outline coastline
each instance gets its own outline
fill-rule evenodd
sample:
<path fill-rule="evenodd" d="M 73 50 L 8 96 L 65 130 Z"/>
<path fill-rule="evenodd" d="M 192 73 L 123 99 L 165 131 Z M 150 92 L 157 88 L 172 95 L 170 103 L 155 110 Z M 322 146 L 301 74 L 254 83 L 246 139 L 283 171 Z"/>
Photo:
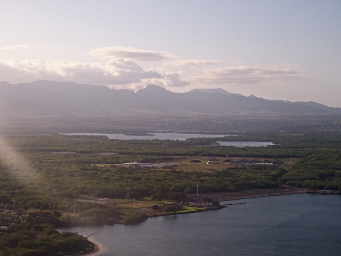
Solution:
<path fill-rule="evenodd" d="M 279 189 L 261 189 L 251 190 L 239 192 L 226 192 L 206 193 L 201 195 L 206 198 L 207 198 L 221 202 L 228 201 L 232 201 L 245 199 L 249 199 L 263 197 L 281 196 L 288 195 L 303 194 L 310 193 L 313 191 L 312 190 L 301 188 L 283 188 Z M 196 195 L 192 195 L 193 197 Z"/>
<path fill-rule="evenodd" d="M 106 251 L 106 250 L 103 244 L 102 244 L 95 239 L 90 237 L 88 237 L 87 240 L 95 245 L 95 247 L 94 251 L 93 251 L 89 253 L 84 254 L 81 256 L 99 256 Z"/>
<path fill-rule="evenodd" d="M 308 189 L 296 188 L 282 188 L 280 189 L 262 189 L 252 190 L 240 192 L 226 192 L 204 193 L 201 196 L 204 198 L 218 201 L 222 204 L 218 207 L 214 207 L 202 208 L 194 210 L 183 212 L 171 212 L 155 213 L 148 216 L 149 218 L 165 216 L 176 215 L 188 214 L 197 213 L 208 211 L 219 210 L 224 208 L 228 206 L 234 205 L 234 203 L 227 203 L 230 201 L 236 201 L 246 199 L 251 199 L 265 197 L 269 197 L 291 195 L 313 193 L 313 191 Z M 195 199 L 196 195 L 192 194 L 189 196 Z"/>
<path fill-rule="evenodd" d="M 244 199 L 250 199 L 266 197 L 282 196 L 291 195 L 305 194 L 316 193 L 316 190 L 297 188 L 283 188 L 281 189 L 272 189 L 274 190 L 265 189 L 253 190 L 241 192 L 235 192 L 207 193 L 203 194 L 204 197 L 216 200 L 220 199 L 218 200 L 223 204 L 219 207 L 215 208 L 200 209 L 186 212 L 182 212 L 174 213 L 175 212 L 161 214 L 149 215 L 147 219 L 149 218 L 165 216 L 174 215 L 180 215 L 185 214 L 198 213 L 202 212 L 222 209 L 231 205 L 235 205 L 235 203 L 227 203 L 230 201 L 236 201 Z M 95 239 L 87 236 L 88 241 L 95 245 L 94 251 L 83 254 L 80 256 L 100 256 L 107 251 L 104 245 L 99 242 Z"/>

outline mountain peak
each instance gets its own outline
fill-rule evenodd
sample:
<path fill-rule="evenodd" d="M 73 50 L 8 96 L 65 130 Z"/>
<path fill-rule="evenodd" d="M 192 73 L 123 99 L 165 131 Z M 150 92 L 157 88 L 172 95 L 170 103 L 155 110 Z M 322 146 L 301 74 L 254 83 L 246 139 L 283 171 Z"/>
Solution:
<path fill-rule="evenodd" d="M 171 92 L 164 88 L 160 86 L 151 84 L 149 85 L 148 85 L 144 88 L 138 91 L 137 90 L 137 94 L 153 94 L 151 95 L 160 94 L 167 94 L 171 93 Z"/>
<path fill-rule="evenodd" d="M 206 93 L 216 93 L 225 94 L 227 93 L 224 89 L 220 88 L 211 88 L 213 89 L 208 88 L 206 89 L 195 89 L 191 91 Z"/>
<path fill-rule="evenodd" d="M 154 90 L 163 91 L 167 91 L 166 89 L 160 86 L 152 84 L 147 85 L 144 89 L 141 90 Z"/>

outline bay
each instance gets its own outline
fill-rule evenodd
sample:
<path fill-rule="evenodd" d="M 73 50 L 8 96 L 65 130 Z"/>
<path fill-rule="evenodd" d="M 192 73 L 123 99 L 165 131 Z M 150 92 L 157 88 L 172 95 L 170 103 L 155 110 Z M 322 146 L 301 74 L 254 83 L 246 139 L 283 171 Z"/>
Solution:
<path fill-rule="evenodd" d="M 295 195 L 241 200 L 247 204 L 240 204 L 227 207 L 221 210 L 182 215 L 150 218 L 145 222 L 135 226 L 119 225 L 99 227 L 88 227 L 74 228 L 67 230 L 83 234 L 93 234 L 92 238 L 101 243 L 106 249 L 101 256 L 138 256 L 142 255 L 155 256 L 255 256 L 309 256 L 321 255 L 338 256 L 341 252 L 341 196 L 335 195 L 314 195 L 305 194 L 301 195 Z"/>

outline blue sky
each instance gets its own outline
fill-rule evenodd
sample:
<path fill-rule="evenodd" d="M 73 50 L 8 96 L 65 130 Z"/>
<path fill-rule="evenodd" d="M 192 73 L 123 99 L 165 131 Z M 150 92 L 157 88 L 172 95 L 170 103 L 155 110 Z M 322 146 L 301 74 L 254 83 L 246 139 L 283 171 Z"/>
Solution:
<path fill-rule="evenodd" d="M 75 1 L 3 0 L 0 5 L 0 79 L 15 82 L 37 79 L 69 80 L 94 84 L 100 84 L 122 88 L 140 88 L 149 83 L 155 83 L 173 90 L 184 91 L 194 88 L 209 88 L 220 87 L 232 92 L 275 98 L 294 100 L 312 100 L 335 106 L 341 106 L 341 89 L 339 71 L 341 64 L 341 1 L 300 0 L 212 1 L 158 1 L 154 0 L 118 1 L 73 0 Z M 161 55 L 162 59 L 143 59 L 143 57 Z"/>

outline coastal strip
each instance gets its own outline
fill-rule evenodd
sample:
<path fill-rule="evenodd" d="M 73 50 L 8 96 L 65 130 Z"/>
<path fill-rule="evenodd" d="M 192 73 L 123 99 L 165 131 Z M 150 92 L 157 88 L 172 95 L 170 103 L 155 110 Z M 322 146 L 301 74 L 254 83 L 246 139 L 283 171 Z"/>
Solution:
<path fill-rule="evenodd" d="M 255 198 L 264 197 L 280 196 L 311 193 L 314 191 L 310 189 L 300 188 L 289 187 L 291 188 L 268 189 L 255 189 L 237 192 L 224 192 L 206 193 L 202 194 L 202 197 L 209 198 L 209 199 L 221 202 L 238 200 Z M 192 194 L 191 193 L 190 198 L 195 198 L 196 194 Z"/>
<path fill-rule="evenodd" d="M 105 246 L 93 238 L 89 237 L 87 238 L 89 242 L 93 243 L 95 246 L 95 248 L 93 252 L 87 253 L 82 256 L 99 256 L 106 251 L 106 250 Z"/>
<path fill-rule="evenodd" d="M 208 211 L 217 210 L 224 208 L 228 206 L 235 205 L 235 203 L 227 203 L 230 201 L 236 201 L 246 199 L 252 199 L 264 197 L 282 196 L 289 195 L 304 194 L 309 193 L 313 193 L 313 191 L 308 189 L 294 188 L 288 189 L 259 189 L 240 192 L 225 192 L 205 193 L 201 194 L 202 198 L 218 201 L 220 202 L 220 205 L 215 207 L 206 207 L 198 208 L 191 210 L 180 211 L 170 212 L 153 213 L 147 216 L 150 217 L 159 217 L 163 216 L 176 215 L 196 213 Z M 195 201 L 196 196 L 194 193 L 189 196 Z"/>

